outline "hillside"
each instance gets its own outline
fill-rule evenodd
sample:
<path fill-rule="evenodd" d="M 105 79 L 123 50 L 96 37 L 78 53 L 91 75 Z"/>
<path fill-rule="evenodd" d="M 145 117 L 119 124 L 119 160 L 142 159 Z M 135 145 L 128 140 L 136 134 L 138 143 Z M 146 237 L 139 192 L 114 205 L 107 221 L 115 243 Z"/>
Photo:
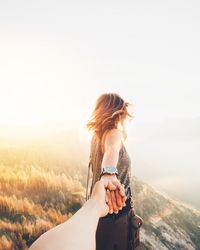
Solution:
<path fill-rule="evenodd" d="M 144 219 L 144 223 L 141 229 L 141 246 L 137 249 L 165 250 L 179 250 L 200 250 L 200 211 L 187 204 L 181 202 L 181 201 L 172 199 L 167 195 L 160 192 L 146 183 L 139 181 L 135 176 L 133 179 L 133 183 L 135 190 L 135 205 L 137 213 Z"/>
<path fill-rule="evenodd" d="M 63 160 L 58 160 L 55 155 L 49 154 L 41 148 L 39 150 L 27 148 L 13 148 L 5 149 L 0 149 L 0 158 L 1 162 L 0 167 L 0 249 L 5 250 L 22 250 L 26 249 L 44 232 L 68 219 L 82 206 L 85 201 L 85 191 L 87 170 L 87 166 L 83 166 L 75 165 L 70 162 L 67 163 Z M 144 219 L 144 223 L 141 229 L 141 246 L 137 249 L 149 249 L 153 250 L 172 249 L 200 249 L 200 212 L 188 205 L 173 199 L 133 176 L 132 182 L 134 193 L 134 197 L 136 212 Z"/>

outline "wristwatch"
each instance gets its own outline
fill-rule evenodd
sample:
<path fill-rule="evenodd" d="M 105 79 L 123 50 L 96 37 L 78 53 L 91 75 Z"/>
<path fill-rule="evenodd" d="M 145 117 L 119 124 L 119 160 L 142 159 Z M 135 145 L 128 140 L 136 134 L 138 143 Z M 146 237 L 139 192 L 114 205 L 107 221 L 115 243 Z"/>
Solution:
<path fill-rule="evenodd" d="M 107 166 L 103 167 L 103 168 L 99 178 L 100 179 L 102 175 L 107 174 L 113 175 L 114 174 L 118 175 L 119 174 L 117 168 L 113 166 Z"/>

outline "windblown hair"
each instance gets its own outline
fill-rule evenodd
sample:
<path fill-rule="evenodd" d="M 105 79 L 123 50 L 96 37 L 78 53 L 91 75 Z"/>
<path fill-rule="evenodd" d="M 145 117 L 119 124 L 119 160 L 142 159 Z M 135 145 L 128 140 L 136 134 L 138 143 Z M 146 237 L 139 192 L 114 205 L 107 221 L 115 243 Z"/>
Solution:
<path fill-rule="evenodd" d="M 122 99 L 120 95 L 116 93 L 105 93 L 101 95 L 100 95 L 97 100 L 95 104 L 95 107 L 90 118 L 86 124 L 86 128 L 89 130 L 93 130 L 101 141 L 102 137 L 103 137 L 104 133 L 113 128 L 117 128 L 118 124 L 119 121 L 124 119 L 128 116 L 132 118 L 135 117 L 129 113 L 128 109 L 129 105 L 133 105 L 128 102 L 126 102 Z"/>

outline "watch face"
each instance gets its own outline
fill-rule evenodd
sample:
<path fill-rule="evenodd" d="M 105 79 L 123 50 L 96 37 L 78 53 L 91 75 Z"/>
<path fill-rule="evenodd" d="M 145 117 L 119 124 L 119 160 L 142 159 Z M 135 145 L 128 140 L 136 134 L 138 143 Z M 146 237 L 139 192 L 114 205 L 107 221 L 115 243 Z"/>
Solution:
<path fill-rule="evenodd" d="M 116 167 L 110 166 L 108 166 L 104 168 L 106 172 L 113 173 L 117 172 L 116 171 Z"/>

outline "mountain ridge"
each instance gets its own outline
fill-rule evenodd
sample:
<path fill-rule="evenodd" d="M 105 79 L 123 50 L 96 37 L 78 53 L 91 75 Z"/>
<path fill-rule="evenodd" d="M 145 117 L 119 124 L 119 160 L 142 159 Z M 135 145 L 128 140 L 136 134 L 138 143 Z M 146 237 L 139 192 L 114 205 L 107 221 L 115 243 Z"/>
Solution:
<path fill-rule="evenodd" d="M 157 250 L 157 249 L 162 250 L 200 250 L 200 211 L 194 207 L 177 199 L 173 199 L 167 194 L 163 193 L 150 185 L 140 180 L 135 176 L 133 176 L 133 188 L 135 188 L 135 195 L 134 197 L 136 213 L 142 217 L 144 221 L 140 231 L 141 243 L 138 249 L 142 250 L 146 249 Z"/>

